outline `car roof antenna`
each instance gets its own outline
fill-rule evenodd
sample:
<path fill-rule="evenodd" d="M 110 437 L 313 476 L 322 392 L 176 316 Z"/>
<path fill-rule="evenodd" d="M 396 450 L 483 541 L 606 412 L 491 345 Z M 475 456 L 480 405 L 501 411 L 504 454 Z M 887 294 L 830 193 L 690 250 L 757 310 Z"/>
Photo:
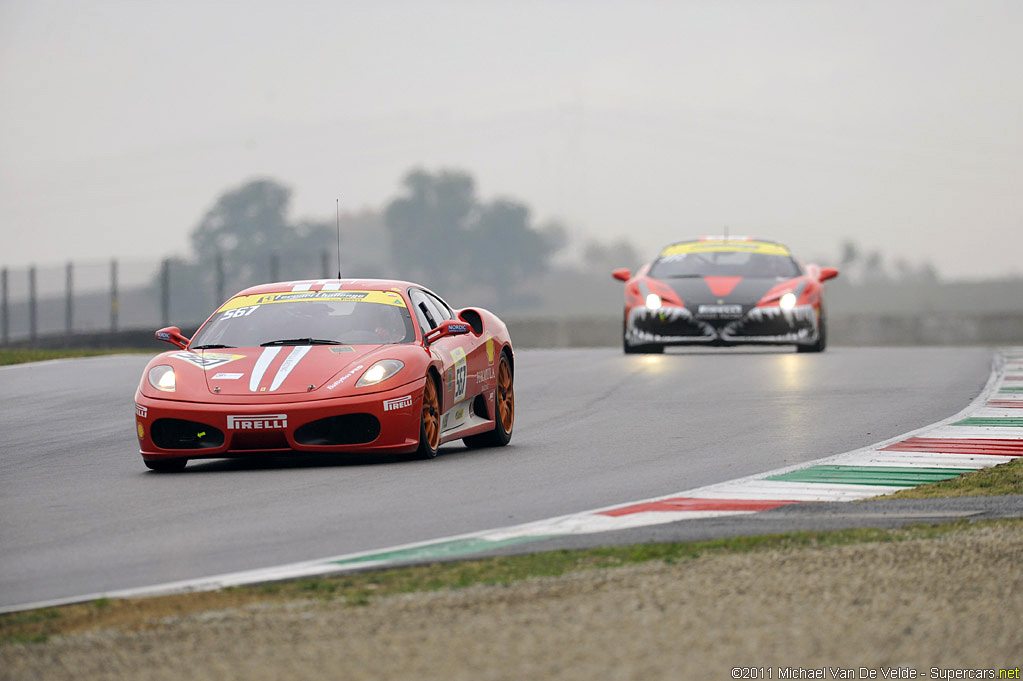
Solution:
<path fill-rule="evenodd" d="M 337 251 L 338 273 L 338 279 L 341 280 L 341 235 L 340 226 L 339 203 L 339 196 L 336 200 L 336 210 L 337 232 Z"/>

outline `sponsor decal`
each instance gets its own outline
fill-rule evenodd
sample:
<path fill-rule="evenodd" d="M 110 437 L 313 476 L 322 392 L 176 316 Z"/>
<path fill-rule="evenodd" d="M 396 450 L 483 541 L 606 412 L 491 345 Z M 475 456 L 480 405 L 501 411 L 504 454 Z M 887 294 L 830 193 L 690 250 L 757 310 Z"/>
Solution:
<path fill-rule="evenodd" d="M 156 336 L 159 340 L 166 341 L 171 340 L 171 336 L 169 332 L 157 332 Z"/>
<path fill-rule="evenodd" d="M 456 405 L 442 416 L 442 431 L 457 428 L 465 424 L 469 415 L 468 403 L 464 402 Z"/>
<path fill-rule="evenodd" d="M 456 334 L 459 333 L 468 333 L 469 329 L 468 325 L 464 324 L 450 324 L 448 327 L 450 333 Z"/>
<path fill-rule="evenodd" d="M 185 351 L 174 353 L 171 356 L 182 361 L 187 362 L 197 367 L 207 370 L 221 366 L 230 362 L 245 358 L 244 355 L 213 353 L 206 352 L 201 355 L 195 352 Z"/>
<path fill-rule="evenodd" d="M 272 414 L 268 415 L 227 415 L 227 428 L 230 430 L 256 430 L 283 429 L 287 427 L 287 414 Z"/>
<path fill-rule="evenodd" d="M 742 316 L 742 305 L 738 304 L 727 304 L 709 305 L 703 304 L 698 306 L 698 316 L 702 317 L 723 319 L 724 318 L 736 318 Z"/>
<path fill-rule="evenodd" d="M 743 252 L 770 255 L 789 256 L 790 252 L 786 247 L 780 244 L 758 241 L 742 241 L 721 239 L 679 243 L 671 245 L 662 250 L 660 257 L 667 258 L 674 256 L 712 252 Z"/>
<path fill-rule="evenodd" d="M 364 368 L 364 364 L 360 364 L 341 376 L 336 380 L 327 386 L 327 390 L 332 390 L 341 385 Z"/>
<path fill-rule="evenodd" d="M 354 352 L 354 347 L 346 345 L 342 345 L 340 346 L 330 346 L 330 351 L 336 354 Z"/>
<path fill-rule="evenodd" d="M 486 341 L 485 346 L 487 357 L 489 363 L 493 364 L 494 360 L 495 352 L 494 341 L 492 337 L 489 337 Z"/>
<path fill-rule="evenodd" d="M 385 412 L 390 411 L 396 411 L 412 407 L 412 395 L 408 395 L 401 397 L 383 401 L 383 409 Z"/>
<path fill-rule="evenodd" d="M 233 373 L 219 372 L 212 376 L 212 380 L 236 380 L 242 378 L 244 374 L 242 373 Z"/>
<path fill-rule="evenodd" d="M 137 421 L 137 435 L 139 440 L 144 439 L 144 428 L 143 424 L 139 421 Z"/>
<path fill-rule="evenodd" d="M 484 383 L 494 379 L 496 375 L 495 369 L 491 366 L 479 371 L 475 372 L 474 376 L 477 383 Z"/>
<path fill-rule="evenodd" d="M 321 291 L 292 291 L 238 296 L 230 300 L 219 308 L 218 312 L 232 311 L 262 305 L 283 303 L 328 301 L 373 303 L 401 307 L 406 307 L 403 298 L 398 292 L 390 291 L 382 291 L 330 290 L 326 284 Z"/>
<path fill-rule="evenodd" d="M 466 354 L 463 348 L 455 347 L 451 352 L 451 356 L 454 361 L 453 374 L 454 378 L 453 382 L 454 386 L 454 401 L 460 401 L 465 397 L 466 391 L 467 375 Z"/>
<path fill-rule="evenodd" d="M 135 411 L 137 416 L 143 418 L 147 418 L 148 412 L 148 407 L 140 405 L 136 403 L 135 406 Z"/>

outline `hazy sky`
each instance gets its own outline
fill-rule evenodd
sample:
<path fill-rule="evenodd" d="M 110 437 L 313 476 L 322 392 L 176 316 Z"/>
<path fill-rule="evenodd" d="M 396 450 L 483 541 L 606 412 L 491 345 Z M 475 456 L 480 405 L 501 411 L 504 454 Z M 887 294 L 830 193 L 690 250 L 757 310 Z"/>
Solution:
<path fill-rule="evenodd" d="M 219 193 L 255 175 L 274 176 L 294 188 L 296 216 L 330 217 L 337 194 L 350 209 L 384 204 L 410 166 L 463 168 L 475 174 L 483 196 L 510 195 L 530 203 L 539 219 L 560 218 L 578 234 L 604 238 L 627 235 L 648 254 L 667 241 L 722 229 L 778 238 L 806 256 L 833 253 L 846 236 L 911 260 L 929 259 L 947 276 L 984 277 L 1023 270 L 1023 2 L 770 1 L 640 2 L 237 2 L 60 2 L 0 0 L 0 264 L 55 263 L 71 258 L 150 257 L 187 250 L 187 233 Z"/>

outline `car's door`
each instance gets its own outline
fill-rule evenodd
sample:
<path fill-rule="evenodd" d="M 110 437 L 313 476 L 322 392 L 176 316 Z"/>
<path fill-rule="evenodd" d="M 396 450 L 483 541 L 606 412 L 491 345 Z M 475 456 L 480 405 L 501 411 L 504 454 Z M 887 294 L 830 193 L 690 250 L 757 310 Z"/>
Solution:
<path fill-rule="evenodd" d="M 486 364 L 486 353 L 482 339 L 471 332 L 467 334 L 441 338 L 430 346 L 430 353 L 440 360 L 443 367 L 442 380 L 442 431 L 455 429 L 464 424 L 471 414 L 471 401 L 480 392 L 477 378 L 483 378 L 485 372 L 480 360 Z M 455 319 L 450 307 L 439 298 L 421 289 L 411 289 L 409 295 L 415 309 L 417 320 L 423 330 L 424 334 L 447 319 Z M 477 372 L 483 372 L 477 377 Z"/>

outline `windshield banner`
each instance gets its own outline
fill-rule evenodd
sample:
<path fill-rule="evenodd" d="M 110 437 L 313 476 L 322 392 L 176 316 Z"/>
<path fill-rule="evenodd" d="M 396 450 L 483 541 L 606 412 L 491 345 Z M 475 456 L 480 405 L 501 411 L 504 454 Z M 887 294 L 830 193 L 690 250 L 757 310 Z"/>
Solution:
<path fill-rule="evenodd" d="M 687 254 L 717 252 L 742 252 L 769 255 L 789 256 L 790 252 L 785 246 L 776 243 L 756 241 L 714 240 L 708 241 L 689 242 L 674 244 L 665 248 L 661 253 L 660 257 L 667 257 Z"/>
<path fill-rule="evenodd" d="M 363 291 L 347 290 L 345 291 L 321 291 L 281 292 L 238 296 L 230 300 L 221 307 L 218 312 L 233 310 L 246 307 L 270 304 L 300 302 L 318 302 L 327 301 L 373 303 L 405 308 L 405 301 L 399 293 L 388 291 Z"/>

